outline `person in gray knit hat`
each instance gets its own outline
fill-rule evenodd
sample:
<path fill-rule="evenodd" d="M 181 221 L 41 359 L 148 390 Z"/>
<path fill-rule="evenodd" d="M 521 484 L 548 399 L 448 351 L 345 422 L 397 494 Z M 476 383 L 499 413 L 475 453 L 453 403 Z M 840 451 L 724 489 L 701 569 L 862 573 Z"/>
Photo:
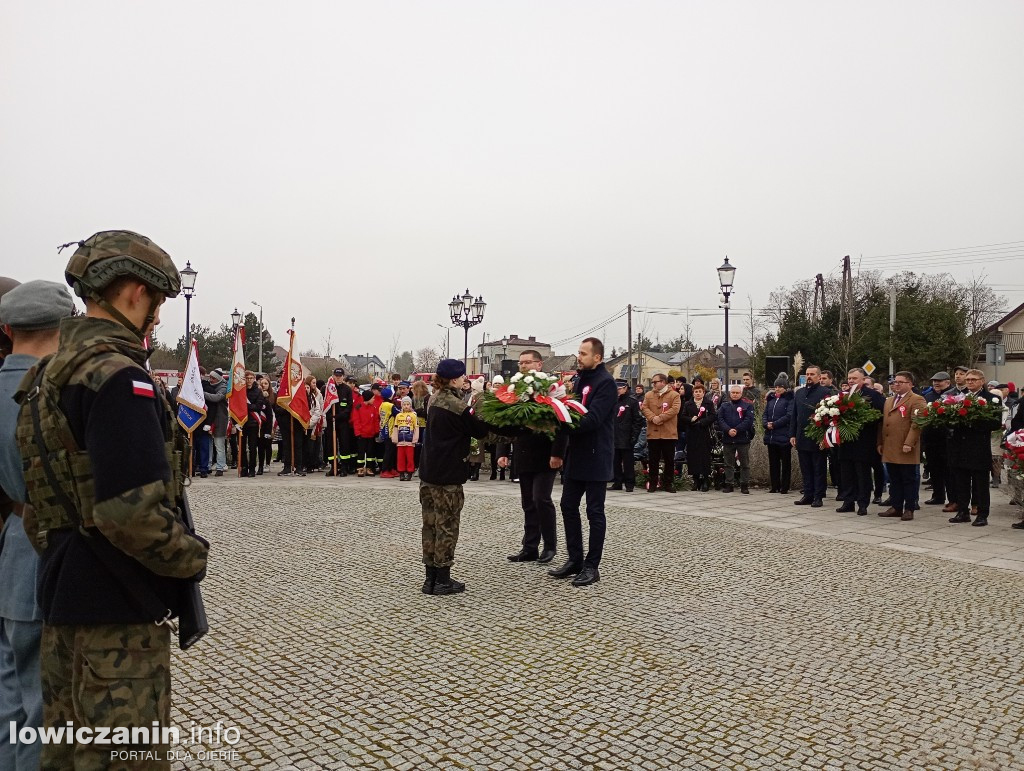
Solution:
<path fill-rule="evenodd" d="M 0 298 L 0 328 L 12 345 L 0 368 L 0 487 L 14 502 L 14 514 L 7 517 L 0 535 L 0 645 L 0 681 L 13 687 L 0 689 L 0 713 L 6 716 L 0 729 L 0 768 L 36 768 L 39 763 L 40 744 L 36 743 L 16 743 L 8 734 L 10 726 L 37 728 L 42 725 L 43 711 L 40 671 L 41 612 L 37 603 L 35 581 L 39 561 L 24 530 L 22 519 L 26 494 L 21 458 L 15 436 L 19 406 L 12 398 L 26 372 L 40 358 L 57 351 L 60 320 L 73 314 L 74 304 L 64 285 L 47 281 L 31 281 L 6 290 Z"/>

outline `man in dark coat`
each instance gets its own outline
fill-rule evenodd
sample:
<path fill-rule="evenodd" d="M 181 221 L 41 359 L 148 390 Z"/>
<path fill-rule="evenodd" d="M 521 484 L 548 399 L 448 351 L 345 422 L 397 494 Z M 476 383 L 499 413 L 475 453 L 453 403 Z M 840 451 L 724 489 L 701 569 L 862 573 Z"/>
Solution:
<path fill-rule="evenodd" d="M 952 438 L 949 444 L 950 460 L 956 479 L 956 488 L 958 511 L 949 521 L 953 523 L 969 522 L 972 504 L 977 507 L 977 516 L 972 526 L 985 526 L 989 515 L 990 503 L 989 475 L 991 470 L 991 432 L 1002 429 L 1001 412 L 989 421 L 977 422 L 969 426 L 960 426 L 952 429 Z M 969 369 L 965 376 L 966 392 L 965 398 L 984 399 L 986 403 L 1002 406 L 1002 397 L 985 389 L 984 373 L 977 369 Z"/>
<path fill-rule="evenodd" d="M 921 442 L 932 487 L 931 497 L 923 502 L 927 505 L 946 505 L 948 492 L 948 501 L 951 505 L 951 511 L 955 510 L 956 500 L 953 481 L 948 467 L 947 440 L 947 430 L 933 426 L 922 429 Z M 949 393 L 951 386 L 951 377 L 947 371 L 938 371 L 931 377 L 931 386 L 924 398 L 930 404 L 942 398 Z"/>
<path fill-rule="evenodd" d="M 530 562 L 549 563 L 554 557 L 557 549 L 556 512 L 552 497 L 552 492 L 557 470 L 551 463 L 552 459 L 564 457 L 568 436 L 561 431 L 553 439 L 544 434 L 525 430 L 512 443 L 498 442 L 495 453 L 497 464 L 503 471 L 509 467 L 514 443 L 515 469 L 520 487 L 522 508 L 524 512 L 524 532 L 521 551 L 508 557 L 511 562 Z M 519 355 L 519 371 L 524 374 L 534 371 L 541 371 L 542 360 L 538 352 L 529 349 Z M 544 549 L 537 553 L 543 539 Z"/>
<path fill-rule="evenodd" d="M 615 447 L 613 469 L 614 474 L 611 489 L 633 492 L 635 484 L 635 475 L 633 449 L 645 424 L 644 418 L 636 399 L 630 395 L 627 380 L 615 380 L 618 396 L 615 420 Z"/>
<path fill-rule="evenodd" d="M 789 442 L 796 448 L 803 482 L 802 497 L 795 501 L 795 505 L 810 505 L 814 507 L 822 507 L 827 485 L 827 453 L 813 440 L 806 436 L 805 431 L 812 418 L 816 406 L 832 392 L 820 383 L 821 371 L 817 365 L 807 365 L 806 370 L 806 385 L 794 392 L 794 412 L 793 435 Z"/>
<path fill-rule="evenodd" d="M 603 364 L 604 346 L 600 340 L 590 337 L 582 341 L 577 355 L 578 369 L 574 391 L 587 411 L 577 427 L 569 432 L 560 505 L 565 529 L 568 560 L 560 569 L 548 571 L 552 577 L 563 578 L 575 575 L 574 586 L 586 586 L 599 580 L 598 566 L 602 556 L 606 527 L 605 510 L 606 485 L 613 475 L 614 439 L 614 421 L 617 399 L 615 382 Z M 580 504 L 585 494 L 589 528 L 589 550 L 584 558 Z M 562 465 L 560 458 L 552 458 L 551 465 L 556 469 Z"/>
<path fill-rule="evenodd" d="M 738 384 L 731 384 L 729 388 L 729 398 L 722 401 L 718 408 L 717 419 L 722 438 L 725 462 L 725 478 L 722 492 L 729 493 L 734 491 L 735 469 L 737 459 L 740 465 L 739 481 L 741 494 L 749 494 L 750 462 L 749 451 L 751 442 L 755 433 L 754 414 L 754 405 L 742 397 L 743 387 Z"/>
<path fill-rule="evenodd" d="M 856 512 L 860 517 L 868 514 L 867 506 L 871 500 L 872 488 L 872 470 L 878 457 L 877 442 L 877 420 L 881 420 L 881 413 L 885 403 L 885 397 L 877 391 L 863 384 L 867 373 L 861 368 L 853 368 L 848 373 L 847 381 L 850 388 L 850 394 L 860 394 L 870 406 L 879 411 L 879 417 L 873 422 L 864 425 L 860 434 L 855 440 L 841 442 L 838 448 L 838 456 L 841 468 L 840 481 L 841 485 L 839 494 L 843 504 L 835 510 L 840 513 Z"/>

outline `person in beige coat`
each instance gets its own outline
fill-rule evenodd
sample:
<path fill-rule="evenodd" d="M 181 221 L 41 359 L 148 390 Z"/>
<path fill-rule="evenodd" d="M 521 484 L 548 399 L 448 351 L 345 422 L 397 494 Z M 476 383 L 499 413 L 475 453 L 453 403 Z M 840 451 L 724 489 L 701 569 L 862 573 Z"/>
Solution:
<path fill-rule="evenodd" d="M 673 482 L 675 448 L 678 438 L 677 417 L 681 407 L 681 396 L 668 385 L 666 375 L 659 373 L 652 378 L 652 390 L 645 395 L 641 409 L 647 422 L 648 464 L 649 477 L 648 492 L 656 492 L 660 478 L 662 491 L 675 493 Z M 661 473 L 659 467 L 664 462 L 664 474 Z"/>
<path fill-rule="evenodd" d="M 918 472 L 921 454 L 920 439 L 921 429 L 913 423 L 913 416 L 927 404 L 923 397 L 913 392 L 913 376 L 910 372 L 900 371 L 895 374 L 892 384 L 893 395 L 886 400 L 883 411 L 883 418 L 878 424 L 878 450 L 886 467 L 889 479 L 891 506 L 888 510 L 879 513 L 879 517 L 900 517 L 903 522 L 913 520 L 913 511 L 919 508 L 919 481 Z"/>

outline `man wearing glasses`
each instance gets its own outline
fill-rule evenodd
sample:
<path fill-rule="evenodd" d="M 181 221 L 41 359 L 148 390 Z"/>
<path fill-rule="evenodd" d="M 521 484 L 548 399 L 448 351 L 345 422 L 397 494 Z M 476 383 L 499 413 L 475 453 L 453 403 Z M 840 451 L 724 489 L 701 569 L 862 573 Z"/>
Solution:
<path fill-rule="evenodd" d="M 954 470 L 958 509 L 957 514 L 949 520 L 952 524 L 970 522 L 971 504 L 977 506 L 977 516 L 972 526 L 986 526 L 989 513 L 990 503 L 989 475 L 991 471 L 991 433 L 1002 428 L 1001 418 L 997 417 L 987 421 L 979 421 L 973 424 L 954 428 L 949 446 L 950 462 Z M 967 389 L 967 397 L 984 399 L 989 404 L 1002 405 L 1002 398 L 985 389 L 984 373 L 977 369 L 969 369 L 963 378 Z"/>
<path fill-rule="evenodd" d="M 553 484 L 568 441 L 568 434 L 560 431 L 553 441 L 544 434 L 528 431 L 517 437 L 513 443 L 524 518 L 524 532 L 521 551 L 508 557 L 509 561 L 549 563 L 556 554 L 556 510 L 552 498 Z M 526 350 L 519 355 L 519 371 L 524 374 L 542 370 L 542 358 L 536 350 Z M 503 469 L 509 466 L 512 445 L 500 442 L 497 446 L 498 466 Z M 538 550 L 543 540 L 543 550 Z"/>
<path fill-rule="evenodd" d="M 913 392 L 913 376 L 908 371 L 899 371 L 891 382 L 892 394 L 885 402 L 882 419 L 878 428 L 878 450 L 889 476 L 891 507 L 883 512 L 879 512 L 879 517 L 898 517 L 903 521 L 913 521 L 913 512 L 919 508 L 918 468 L 920 463 L 920 427 L 913 423 L 913 417 L 926 403 L 923 397 Z"/>

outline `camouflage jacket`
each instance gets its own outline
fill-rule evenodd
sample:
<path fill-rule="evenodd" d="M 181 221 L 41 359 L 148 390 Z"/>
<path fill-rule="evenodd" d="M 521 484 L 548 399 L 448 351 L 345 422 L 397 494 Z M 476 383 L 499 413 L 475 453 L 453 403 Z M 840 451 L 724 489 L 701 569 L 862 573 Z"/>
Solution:
<path fill-rule="evenodd" d="M 26 532 L 41 555 L 40 600 L 48 623 L 99 623 L 135 620 L 131 611 L 104 610 L 101 595 L 125 596 L 115 584 L 104 587 L 102 575 L 82 537 L 104 537 L 128 559 L 144 567 L 140 573 L 173 609 L 180 588 L 164 579 L 194 578 L 204 574 L 209 544 L 185 528 L 178 507 L 182 493 L 181 451 L 175 448 L 175 423 L 164 395 L 145 369 L 147 353 L 129 330 L 114 321 L 78 316 L 62 322 L 60 349 L 28 372 L 19 390 L 22 404 L 16 435 L 24 463 L 27 493 L 33 511 L 25 517 Z M 30 400 L 37 401 L 42 436 L 60 491 L 54 489 L 40 454 Z M 45 367 L 37 392 L 33 389 L 39 367 Z M 62 500 L 69 500 L 74 514 L 69 514 Z"/>

